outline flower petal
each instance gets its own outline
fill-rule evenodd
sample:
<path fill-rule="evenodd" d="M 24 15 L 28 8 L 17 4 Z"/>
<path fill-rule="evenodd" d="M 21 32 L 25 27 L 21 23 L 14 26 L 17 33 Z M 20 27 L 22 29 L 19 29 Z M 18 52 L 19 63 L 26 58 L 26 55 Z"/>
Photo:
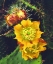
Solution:
<path fill-rule="evenodd" d="M 40 51 L 39 49 L 40 53 L 41 51 L 45 51 L 46 49 L 46 47 L 41 46 L 39 47 Z"/>
<path fill-rule="evenodd" d="M 21 22 L 22 26 L 26 27 L 27 26 L 31 26 L 32 24 L 32 22 L 28 19 L 26 20 L 22 20 Z"/>
<path fill-rule="evenodd" d="M 38 30 L 36 33 L 36 38 L 40 38 L 42 33 L 44 33 Z"/>
<path fill-rule="evenodd" d="M 27 55 L 23 52 L 22 53 L 22 58 L 24 58 L 25 60 L 29 60 L 28 59 Z"/>
<path fill-rule="evenodd" d="M 39 54 L 39 52 L 36 52 L 33 56 L 33 58 L 38 58 Z"/>
<path fill-rule="evenodd" d="M 35 29 L 39 30 L 40 21 L 33 21 L 33 25 L 32 25 Z"/>
<path fill-rule="evenodd" d="M 42 46 L 46 46 L 47 44 L 44 39 L 40 38 L 39 39 L 39 44 Z"/>
<path fill-rule="evenodd" d="M 17 31 L 21 30 L 22 26 L 19 24 L 18 24 L 14 26 L 14 30 Z"/>
<path fill-rule="evenodd" d="M 40 39 L 35 39 L 31 42 L 35 45 L 37 45 L 39 40 Z"/>

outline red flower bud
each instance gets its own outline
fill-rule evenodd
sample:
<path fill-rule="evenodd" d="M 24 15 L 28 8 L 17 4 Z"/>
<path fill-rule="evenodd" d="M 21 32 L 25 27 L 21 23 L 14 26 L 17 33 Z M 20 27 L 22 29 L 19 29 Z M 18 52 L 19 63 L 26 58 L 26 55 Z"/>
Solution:
<path fill-rule="evenodd" d="M 17 14 L 18 18 L 19 21 L 24 19 L 28 16 L 27 15 L 25 10 L 18 10 Z"/>
<path fill-rule="evenodd" d="M 15 25 L 13 24 L 17 24 L 18 20 L 18 16 L 15 14 L 11 14 L 7 16 L 6 19 L 6 23 L 10 26 Z"/>

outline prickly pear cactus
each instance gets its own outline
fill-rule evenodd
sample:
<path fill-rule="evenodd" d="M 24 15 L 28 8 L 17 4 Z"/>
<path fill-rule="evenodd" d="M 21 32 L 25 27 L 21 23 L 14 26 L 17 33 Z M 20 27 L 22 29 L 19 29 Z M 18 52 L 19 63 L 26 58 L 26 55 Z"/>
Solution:
<path fill-rule="evenodd" d="M 26 10 L 28 15 L 27 18 L 30 18 L 32 20 L 40 20 L 41 26 L 40 24 L 41 30 L 45 33 L 42 35 L 45 40 L 46 40 L 48 44 L 47 47 L 51 49 L 53 49 L 53 8 L 52 10 L 53 6 L 53 2 L 52 1 L 40 0 L 42 1 L 38 0 L 38 2 L 34 0 L 26 0 L 28 1 L 24 0 L 18 0 L 16 3 L 11 6 L 10 7 L 8 11 L 6 10 L 8 14 L 12 13 L 13 12 L 13 8 L 17 7 L 17 8 Z M 8 41 L 12 40 L 10 39 L 7 41 L 8 44 L 7 43 L 6 45 L 6 40 L 8 40 L 1 36 L 6 36 L 7 38 L 14 37 L 15 36 L 13 32 L 12 33 L 11 28 L 13 30 L 10 26 L 8 29 L 6 22 L 2 20 L 0 22 L 0 64 L 30 64 L 28 63 L 33 64 L 42 64 L 42 60 L 41 55 L 36 59 L 32 60 L 24 61 L 25 60 L 21 58 L 21 52 L 19 52 L 19 49 L 16 44 L 14 48 L 14 44 L 11 42 L 14 42 L 14 40 L 11 41 L 9 47 L 8 45 L 9 43 L 8 42 Z M 42 10 L 42 6 L 46 7 L 46 8 L 43 8 Z M 0 7 L 2 3 L 1 1 L 0 5 Z M 11 48 L 12 46 L 12 50 L 10 50 Z M 47 58 L 49 59 L 51 57 Z M 1 0 L 4 1 L 6 0 Z M 47 7 L 45 6 L 47 5 Z M 50 55 L 49 53 L 48 57 L 49 55 Z M 46 10 L 43 10 L 44 9 Z"/>
<path fill-rule="evenodd" d="M 22 59 L 21 51 L 20 53 L 19 48 L 18 46 L 11 54 L 7 56 L 0 60 L 0 64 L 42 64 L 42 58 L 40 54 L 39 57 L 36 59 L 24 61 L 26 60 Z"/>

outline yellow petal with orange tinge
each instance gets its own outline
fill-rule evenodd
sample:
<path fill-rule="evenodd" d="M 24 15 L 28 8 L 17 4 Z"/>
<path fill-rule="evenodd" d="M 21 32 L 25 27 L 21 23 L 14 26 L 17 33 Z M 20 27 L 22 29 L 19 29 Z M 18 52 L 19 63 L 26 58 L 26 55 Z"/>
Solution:
<path fill-rule="evenodd" d="M 22 38 L 20 34 L 19 35 L 18 31 L 13 32 L 17 35 L 15 38 L 16 39 L 21 42 L 22 42 Z"/>
<path fill-rule="evenodd" d="M 38 30 L 36 33 L 36 38 L 40 38 L 42 36 L 40 35 L 44 33 Z"/>
<path fill-rule="evenodd" d="M 20 31 L 16 30 L 14 32 L 17 36 L 16 37 L 20 36 L 19 32 Z"/>
<path fill-rule="evenodd" d="M 40 22 L 41 21 L 33 21 L 33 25 L 31 26 L 35 27 L 35 29 L 39 30 Z"/>
<path fill-rule="evenodd" d="M 22 20 L 21 25 L 24 27 L 33 25 L 32 24 L 32 23 L 29 19 L 27 20 Z"/>
<path fill-rule="evenodd" d="M 36 45 L 37 45 L 39 40 L 40 39 L 35 39 L 31 42 Z"/>
<path fill-rule="evenodd" d="M 22 40 L 21 44 L 24 44 L 22 45 L 27 46 L 28 41 Z"/>
<path fill-rule="evenodd" d="M 21 24 L 18 24 L 14 26 L 14 30 L 17 31 L 21 30 L 22 27 Z"/>
<path fill-rule="evenodd" d="M 28 58 L 24 52 L 22 52 L 22 58 L 25 58 L 23 59 L 28 60 Z"/>
<path fill-rule="evenodd" d="M 24 44 L 22 45 L 26 45 L 26 43 L 29 43 L 21 38 L 23 37 L 16 37 L 16 38 L 18 41 L 19 43 L 20 41 L 19 45 Z"/>
<path fill-rule="evenodd" d="M 18 37 L 16 38 L 18 40 L 18 42 L 20 42 L 19 45 L 24 45 L 24 46 L 27 46 L 28 41 L 23 40 L 21 37 Z M 19 40 L 18 40 L 19 39 Z"/>
<path fill-rule="evenodd" d="M 39 46 L 41 47 L 39 47 L 40 51 L 39 49 L 40 53 L 41 51 L 45 51 L 46 49 L 46 47 Z"/>
<path fill-rule="evenodd" d="M 21 37 L 17 37 L 14 39 L 18 39 L 19 42 L 22 42 L 22 38 Z"/>

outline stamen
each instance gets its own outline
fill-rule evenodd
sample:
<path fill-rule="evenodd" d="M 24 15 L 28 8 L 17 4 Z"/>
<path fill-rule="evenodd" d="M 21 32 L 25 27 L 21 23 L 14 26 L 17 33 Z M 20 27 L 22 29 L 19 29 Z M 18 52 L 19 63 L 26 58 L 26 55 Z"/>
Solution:
<path fill-rule="evenodd" d="M 34 39 L 36 34 L 36 30 L 32 27 L 26 27 L 22 29 L 20 35 L 21 33 L 22 38 L 25 40 L 29 40 L 30 41 Z"/>

